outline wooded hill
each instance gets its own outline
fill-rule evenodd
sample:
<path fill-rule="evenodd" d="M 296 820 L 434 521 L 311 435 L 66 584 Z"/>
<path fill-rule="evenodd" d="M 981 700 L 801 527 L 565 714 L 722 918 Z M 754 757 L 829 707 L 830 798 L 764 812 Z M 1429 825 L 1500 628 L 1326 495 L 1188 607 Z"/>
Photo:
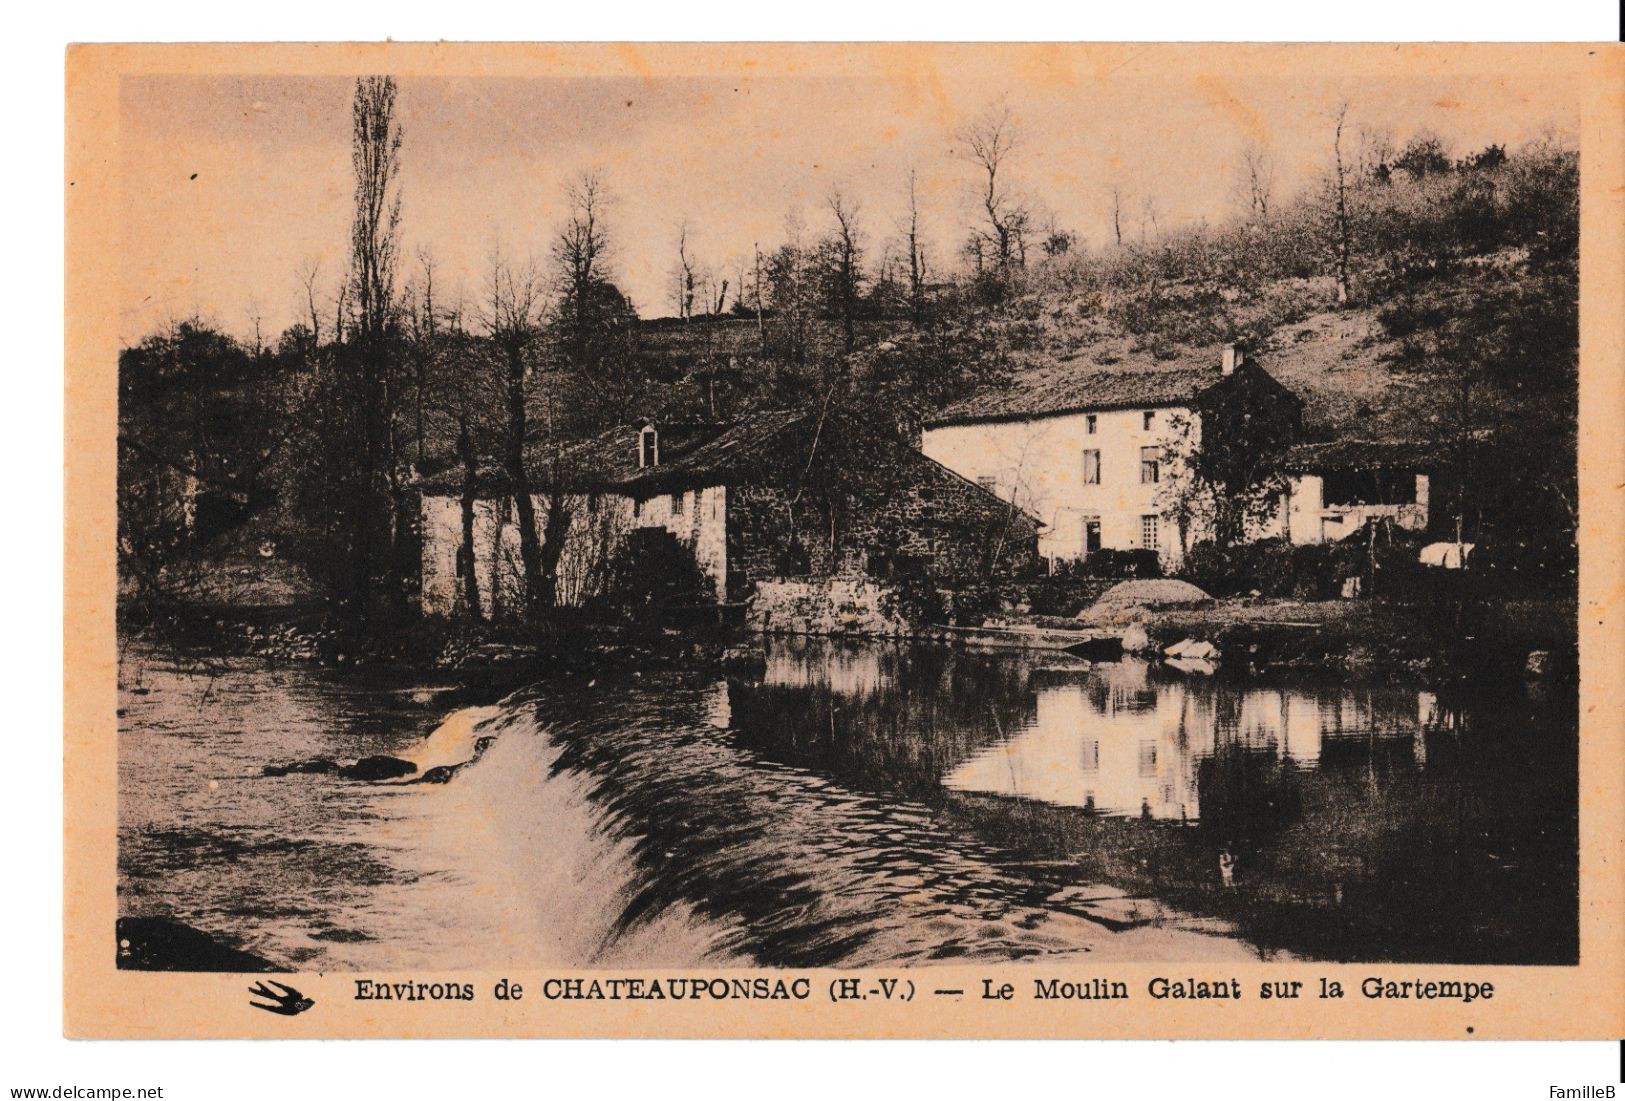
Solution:
<path fill-rule="evenodd" d="M 708 315 L 692 296 L 676 318 L 638 319 L 613 283 L 597 180 L 584 176 L 546 268 L 495 261 L 479 302 L 456 311 L 435 300 L 431 268 L 371 289 L 369 319 L 340 307 L 326 327 L 318 309 L 271 345 L 251 348 L 193 320 L 121 353 L 120 554 L 127 591 L 161 595 L 229 545 L 245 561 L 268 542 L 332 593 L 409 566 L 394 556 L 414 479 L 479 462 L 548 453 L 561 442 L 635 417 L 723 421 L 753 408 L 816 408 L 909 433 L 941 406 L 1037 365 L 1083 371 L 1203 355 L 1234 340 L 1304 399 L 1311 438 L 1409 441 L 1445 457 L 1469 538 L 1519 546 L 1535 570 L 1572 561 L 1576 513 L 1575 441 L 1578 367 L 1578 155 L 1545 142 L 1509 153 L 1497 145 L 1454 160 L 1435 139 L 1421 138 L 1389 157 L 1337 170 L 1287 202 L 1258 201 L 1231 221 L 1090 246 L 1061 230 L 1038 234 L 1023 210 L 990 192 L 987 224 L 971 228 L 960 271 L 925 273 L 913 239 L 870 241 L 852 206 L 833 195 L 829 232 L 764 253 L 754 275 Z M 207 523 L 184 519 L 174 504 L 177 485 L 191 478 L 205 492 Z"/>

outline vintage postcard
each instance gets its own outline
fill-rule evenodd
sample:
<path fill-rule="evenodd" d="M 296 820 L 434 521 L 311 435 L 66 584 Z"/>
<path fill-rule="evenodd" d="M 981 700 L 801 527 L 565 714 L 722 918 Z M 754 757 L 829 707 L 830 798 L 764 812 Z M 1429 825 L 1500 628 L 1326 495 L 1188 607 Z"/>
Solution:
<path fill-rule="evenodd" d="M 1620 742 L 1625 221 L 1625 51 L 1609 45 L 374 45 L 82 46 L 67 53 L 66 1032 L 73 1037 L 666 1037 L 1613 1038 L 1625 1033 L 1625 746 Z"/>

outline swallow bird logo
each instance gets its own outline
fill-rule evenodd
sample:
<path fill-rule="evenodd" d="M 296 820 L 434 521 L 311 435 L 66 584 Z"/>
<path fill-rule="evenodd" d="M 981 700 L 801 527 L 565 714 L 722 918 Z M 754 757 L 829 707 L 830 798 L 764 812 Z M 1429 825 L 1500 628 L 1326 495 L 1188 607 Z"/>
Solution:
<path fill-rule="evenodd" d="M 273 980 L 263 980 L 248 989 L 252 998 L 263 998 L 269 1003 L 251 1000 L 249 1004 L 256 1008 L 281 1015 L 292 1016 L 308 1010 L 315 1004 L 313 999 L 305 996 L 298 990 Z M 270 987 L 276 987 L 278 991 L 273 991 Z"/>

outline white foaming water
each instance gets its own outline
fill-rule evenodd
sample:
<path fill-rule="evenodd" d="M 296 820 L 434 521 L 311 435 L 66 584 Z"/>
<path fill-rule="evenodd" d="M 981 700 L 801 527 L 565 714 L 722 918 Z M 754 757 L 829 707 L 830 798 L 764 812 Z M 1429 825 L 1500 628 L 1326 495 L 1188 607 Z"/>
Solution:
<path fill-rule="evenodd" d="M 420 775 L 435 767 L 460 765 L 469 762 L 475 755 L 475 743 L 480 734 L 480 726 L 502 714 L 501 706 L 465 707 L 448 715 L 432 733 L 416 746 L 404 752 L 402 758 L 416 764 Z"/>
<path fill-rule="evenodd" d="M 628 842 L 617 840 L 576 774 L 552 772 L 559 750 L 524 705 L 463 708 L 425 725 L 420 703 L 403 690 L 382 690 L 314 670 L 236 663 L 203 677 L 183 663 L 141 657 L 142 693 L 123 692 L 120 760 L 121 914 L 177 920 L 285 966 L 333 972 L 558 965 L 720 962 L 726 929 L 706 925 L 678 906 L 620 936 L 615 930 L 637 875 Z M 265 767 L 312 759 L 351 759 L 372 755 L 398 756 L 420 766 L 409 781 L 438 766 L 466 765 L 445 783 L 365 783 L 327 774 L 263 775 Z M 478 761 L 475 745 L 486 736 L 494 739 Z"/>
<path fill-rule="evenodd" d="M 589 799 L 587 781 L 574 773 L 552 771 L 559 750 L 523 707 L 510 710 L 500 706 L 455 711 L 418 747 L 403 756 L 432 766 L 468 760 L 477 737 L 495 738 L 480 760 L 444 785 L 420 785 L 387 793 L 391 802 L 369 830 L 372 841 L 391 850 L 414 881 L 402 890 L 396 915 L 374 914 L 368 925 L 407 933 L 438 966 L 445 966 L 450 943 L 463 946 L 471 962 L 486 966 L 676 965 L 726 962 L 728 930 L 702 922 L 685 907 L 674 907 L 622 934 L 615 930 L 637 875 L 629 842 L 614 837 L 603 811 Z"/>

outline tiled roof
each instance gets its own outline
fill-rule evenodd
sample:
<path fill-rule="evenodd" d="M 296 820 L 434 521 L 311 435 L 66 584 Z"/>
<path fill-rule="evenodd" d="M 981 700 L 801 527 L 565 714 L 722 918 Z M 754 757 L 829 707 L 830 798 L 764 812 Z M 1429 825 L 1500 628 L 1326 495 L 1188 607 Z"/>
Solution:
<path fill-rule="evenodd" d="M 778 410 L 748 414 L 727 425 L 670 425 L 656 421 L 660 458 L 657 466 L 639 467 L 639 423 L 617 425 L 595 436 L 568 442 L 558 451 L 538 443 L 529 448 L 526 465 L 534 490 L 558 487 L 575 492 L 610 492 L 643 496 L 739 480 L 758 472 L 773 440 L 807 419 L 807 414 Z M 419 487 L 430 493 L 460 492 L 462 471 L 450 464 L 440 474 L 422 479 Z M 477 480 L 480 494 L 506 493 L 506 476 L 499 463 L 486 459 Z"/>
<path fill-rule="evenodd" d="M 1343 469 L 1374 470 L 1378 469 L 1423 470 L 1434 463 L 1436 457 L 1429 445 L 1407 440 L 1388 439 L 1382 440 L 1340 439 L 1335 441 L 1299 443 L 1288 450 L 1285 464 L 1288 470 L 1310 473 Z"/>
<path fill-rule="evenodd" d="M 761 470 L 765 459 L 771 454 L 773 442 L 808 419 L 808 414 L 782 409 L 750 414 L 731 424 L 720 432 L 677 455 L 669 455 L 663 451 L 658 465 L 634 470 L 617 482 L 618 491 L 635 496 L 722 483 L 753 475 Z"/>
<path fill-rule="evenodd" d="M 1089 411 L 1186 404 L 1220 380 L 1219 356 L 1204 354 L 1167 362 L 1148 359 L 1103 367 L 1084 360 L 1056 360 L 1026 368 L 1006 383 L 983 390 L 949 406 L 926 420 L 929 426 L 1031 418 Z"/>

